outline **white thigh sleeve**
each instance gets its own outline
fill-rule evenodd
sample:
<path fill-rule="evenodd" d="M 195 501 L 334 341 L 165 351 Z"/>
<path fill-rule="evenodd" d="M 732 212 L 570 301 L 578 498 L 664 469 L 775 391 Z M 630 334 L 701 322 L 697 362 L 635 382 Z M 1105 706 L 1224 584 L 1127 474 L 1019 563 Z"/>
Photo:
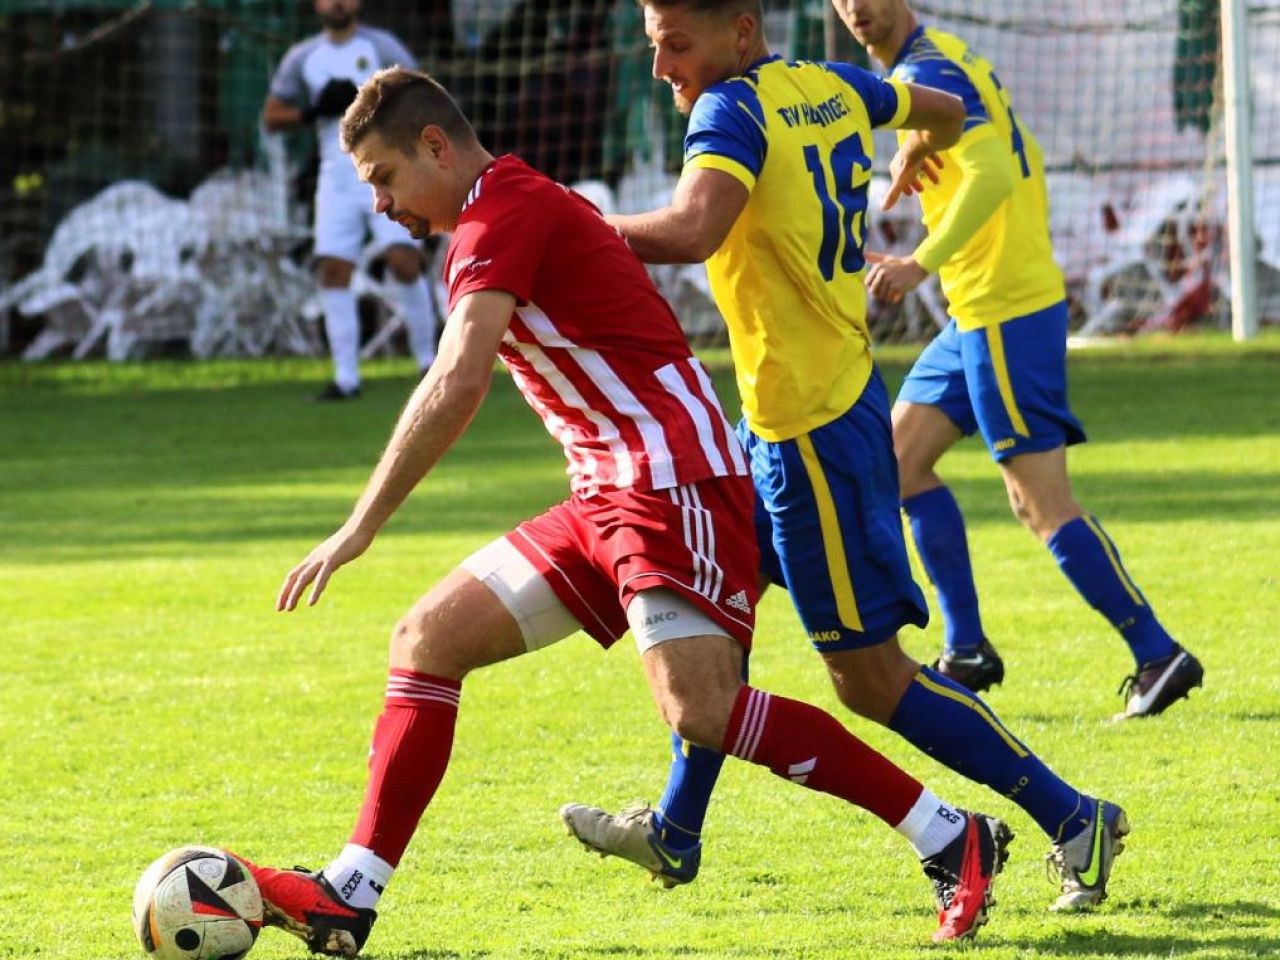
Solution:
<path fill-rule="evenodd" d="M 533 566 L 504 536 L 491 542 L 464 560 L 460 565 L 495 594 L 519 624 L 527 650 L 531 651 L 548 646 L 582 629 L 580 623 L 556 596 L 548 583 Z"/>
<path fill-rule="evenodd" d="M 628 621 L 641 654 L 663 642 L 697 636 L 720 636 L 731 637 L 727 630 L 677 591 L 663 588 L 654 588 L 639 591 L 632 600 L 626 611 Z"/>

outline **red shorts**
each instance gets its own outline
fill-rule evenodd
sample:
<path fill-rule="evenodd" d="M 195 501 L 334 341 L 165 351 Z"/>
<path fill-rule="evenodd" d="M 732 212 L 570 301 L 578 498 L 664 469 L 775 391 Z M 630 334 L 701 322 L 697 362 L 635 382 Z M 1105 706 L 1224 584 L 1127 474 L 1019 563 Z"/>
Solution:
<path fill-rule="evenodd" d="M 758 593 L 759 554 L 753 520 L 753 488 L 749 477 L 715 477 L 692 484 L 657 491 L 615 490 L 598 493 L 588 498 L 572 497 L 517 527 L 506 537 L 546 580 L 556 595 L 595 640 L 607 649 L 629 629 L 624 610 L 638 591 L 662 586 L 678 592 L 723 627 L 745 649 L 750 650 Z"/>

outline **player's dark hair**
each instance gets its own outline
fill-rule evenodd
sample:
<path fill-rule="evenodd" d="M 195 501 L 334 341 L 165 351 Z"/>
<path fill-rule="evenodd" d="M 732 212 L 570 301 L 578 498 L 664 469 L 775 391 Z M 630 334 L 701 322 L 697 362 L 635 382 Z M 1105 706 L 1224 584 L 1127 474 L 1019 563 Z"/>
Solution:
<path fill-rule="evenodd" d="M 378 71 L 368 78 L 360 88 L 356 98 L 347 109 L 340 123 L 341 148 L 349 153 L 372 132 L 377 132 L 387 144 L 410 156 L 415 156 L 422 128 L 433 125 L 440 127 L 451 140 L 476 141 L 474 129 L 446 89 L 426 73 L 401 67 L 388 67 Z"/>
<path fill-rule="evenodd" d="M 638 6 L 665 9 L 677 7 L 686 7 L 697 13 L 735 14 L 748 13 L 755 16 L 758 23 L 762 22 L 763 9 L 761 0 L 636 0 Z"/>

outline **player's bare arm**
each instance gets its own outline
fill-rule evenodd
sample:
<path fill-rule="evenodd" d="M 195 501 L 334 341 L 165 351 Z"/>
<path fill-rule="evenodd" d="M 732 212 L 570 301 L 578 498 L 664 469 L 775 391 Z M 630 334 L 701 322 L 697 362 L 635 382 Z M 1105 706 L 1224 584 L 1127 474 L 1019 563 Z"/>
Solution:
<path fill-rule="evenodd" d="M 681 175 L 669 206 L 643 214 L 610 216 L 606 219 L 620 231 L 640 259 L 648 263 L 698 263 L 706 260 L 721 246 L 749 199 L 748 189 L 736 178 L 723 171 L 688 167 Z"/>
<path fill-rule="evenodd" d="M 497 352 L 515 307 L 515 296 L 502 291 L 484 290 L 465 295 L 450 314 L 441 342 L 438 359 L 412 394 L 365 489 L 343 526 L 315 549 L 286 576 L 277 599 L 277 610 L 295 610 L 308 585 L 315 583 L 307 605 L 316 604 L 335 570 L 363 554 L 381 527 L 467 428 L 487 393 Z"/>
<path fill-rule="evenodd" d="M 891 185 L 882 204 L 884 210 L 891 209 L 902 195 L 908 196 L 925 189 L 925 179 L 938 182 L 936 171 L 943 165 L 938 153 L 955 145 L 961 138 L 965 114 L 963 102 L 952 94 L 919 85 L 907 84 L 912 99 L 911 108 L 902 126 L 912 131 L 903 140 L 890 163 Z M 896 302 L 926 279 L 930 272 L 912 257 L 888 257 L 868 251 L 865 258 L 871 266 L 866 275 L 867 290 L 873 297 L 889 302 Z"/>
<path fill-rule="evenodd" d="M 911 106 L 902 126 L 911 131 L 902 142 L 890 163 L 891 185 L 881 206 L 885 210 L 891 209 L 900 197 L 923 189 L 921 174 L 937 183 L 936 173 L 933 168 L 942 166 L 937 154 L 956 144 L 961 139 L 966 109 L 958 97 L 942 91 L 913 84 L 906 84 L 911 97 Z"/>
<path fill-rule="evenodd" d="M 942 220 L 908 257 L 891 257 L 868 254 L 867 258 L 873 265 L 867 276 L 868 291 L 879 299 L 895 302 L 943 266 L 987 221 L 1014 190 L 1014 177 L 1005 148 L 988 124 L 983 124 L 965 133 L 958 144 L 948 151 L 948 156 L 961 173 L 960 185 Z"/>

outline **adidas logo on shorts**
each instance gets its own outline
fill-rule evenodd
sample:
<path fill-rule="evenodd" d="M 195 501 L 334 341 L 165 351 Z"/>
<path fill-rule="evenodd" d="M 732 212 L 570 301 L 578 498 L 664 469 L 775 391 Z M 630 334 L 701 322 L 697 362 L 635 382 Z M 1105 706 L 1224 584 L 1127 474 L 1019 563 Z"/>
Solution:
<path fill-rule="evenodd" d="M 747 614 L 751 614 L 751 607 L 745 590 L 741 590 L 725 599 L 725 604 Z"/>

